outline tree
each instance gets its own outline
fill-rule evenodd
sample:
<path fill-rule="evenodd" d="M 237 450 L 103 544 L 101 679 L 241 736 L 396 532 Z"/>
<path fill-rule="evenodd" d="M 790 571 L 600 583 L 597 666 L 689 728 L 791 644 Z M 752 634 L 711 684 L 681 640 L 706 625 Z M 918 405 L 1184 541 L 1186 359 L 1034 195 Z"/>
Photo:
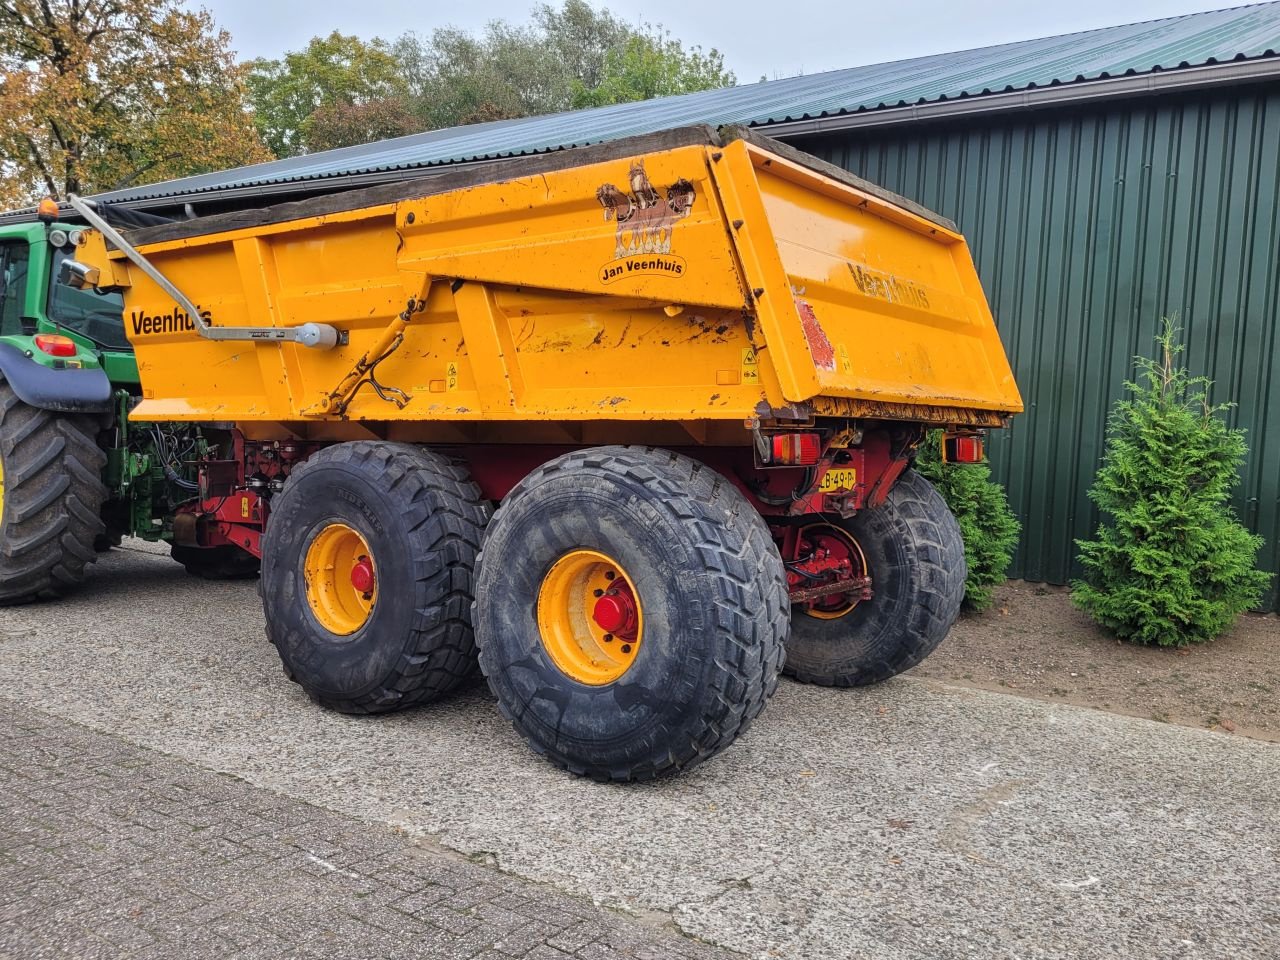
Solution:
<path fill-rule="evenodd" d="M 1243 431 L 1230 428 L 1221 416 L 1228 406 L 1209 404 L 1210 380 L 1193 376 L 1177 362 L 1183 349 L 1174 326 L 1167 321 L 1160 337 L 1161 359 L 1135 358 L 1140 380 L 1125 384 L 1129 396 L 1117 403 L 1110 420 L 1106 450 L 1090 496 L 1106 516 L 1093 541 L 1077 541 L 1085 577 L 1073 585 L 1072 600 L 1119 637 L 1140 643 L 1176 646 L 1213 639 L 1231 625 L 1241 612 L 1257 604 L 1271 577 L 1254 567 L 1262 540 L 1241 526 L 1228 502 L 1247 450 Z"/>
<path fill-rule="evenodd" d="M 576 84 L 573 100 L 574 107 L 596 106 L 642 100 L 731 86 L 736 82 L 735 74 L 725 69 L 723 55 L 714 48 L 704 53 L 698 45 L 686 50 L 682 43 L 661 27 L 647 25 L 626 39 L 624 43 L 609 50 L 600 82 L 594 88 L 582 83 Z"/>
<path fill-rule="evenodd" d="M 916 469 L 937 488 L 959 524 L 964 542 L 967 571 L 964 602 L 969 608 L 980 611 L 990 607 L 994 598 L 994 587 L 1006 580 L 1006 573 L 1019 540 L 1020 524 L 1010 508 L 1004 488 L 991 479 L 991 470 L 986 462 L 975 464 L 947 463 L 941 456 L 942 432 L 931 432 L 916 462 Z"/>
<path fill-rule="evenodd" d="M 534 9 L 531 24 L 516 27 L 503 21 L 492 21 L 480 37 L 450 27 L 435 30 L 425 39 L 407 33 L 391 47 L 409 86 L 413 108 L 425 127 L 431 129 L 487 120 L 545 114 L 577 108 L 694 91 L 732 84 L 735 76 L 724 68 L 722 55 L 714 49 L 704 54 L 700 47 L 686 48 L 660 26 L 631 27 L 607 11 L 597 10 L 584 0 L 567 0 L 558 8 L 545 4 Z"/>
<path fill-rule="evenodd" d="M 399 137 L 419 131 L 421 126 L 403 98 L 389 97 L 358 103 L 336 101 L 320 106 L 308 119 L 306 124 L 305 145 L 308 152 L 319 151 Z"/>
<path fill-rule="evenodd" d="M 243 76 L 230 51 L 228 34 L 216 29 L 208 13 L 184 10 L 176 0 L 0 0 L 0 174 L 0 198 L 6 205 L 30 201 L 43 194 L 89 193 L 269 160 L 246 112 Z"/>
<path fill-rule="evenodd" d="M 404 98 L 408 90 L 398 62 L 386 41 L 376 38 L 368 42 L 335 31 L 326 37 L 314 37 L 304 50 L 287 52 L 280 60 L 257 59 L 251 63 L 247 81 L 256 125 L 268 146 L 279 157 L 293 156 L 313 147 L 307 142 L 314 114 L 322 108 L 337 106 L 360 107 L 381 102 L 383 113 L 398 111 L 393 102 Z M 331 138 L 335 117 L 329 117 L 330 131 L 320 139 Z"/>
<path fill-rule="evenodd" d="M 606 10 L 597 11 L 584 0 L 566 0 L 559 10 L 544 3 L 533 11 L 533 20 L 563 71 L 563 76 L 589 89 L 595 88 L 604 80 L 609 52 L 623 46 L 632 35 L 632 28 Z"/>
<path fill-rule="evenodd" d="M 248 80 L 257 124 L 268 145 L 280 156 L 344 146 L 426 130 L 558 112 L 581 107 L 701 90 L 735 82 L 718 51 L 689 48 L 657 26 L 634 27 L 583 0 L 566 0 L 558 7 L 544 3 L 534 8 L 529 22 L 520 25 L 494 19 L 479 36 L 453 27 L 437 28 L 424 37 L 408 32 L 389 44 L 378 39 L 367 42 L 337 33 L 313 39 L 305 50 L 287 53 L 281 60 L 255 60 Z"/>

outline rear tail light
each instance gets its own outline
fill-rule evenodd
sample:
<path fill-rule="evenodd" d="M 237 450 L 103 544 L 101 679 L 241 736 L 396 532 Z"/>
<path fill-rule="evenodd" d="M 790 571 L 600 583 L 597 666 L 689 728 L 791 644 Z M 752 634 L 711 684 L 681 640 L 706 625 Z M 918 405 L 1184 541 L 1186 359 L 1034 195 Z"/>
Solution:
<path fill-rule="evenodd" d="M 817 464 L 821 458 L 823 450 L 822 435 L 812 432 L 774 434 L 770 437 L 768 465 L 797 465 L 804 466 Z"/>
<path fill-rule="evenodd" d="M 944 442 L 944 459 L 948 462 L 970 464 L 981 463 L 984 458 L 984 448 L 982 436 L 976 435 L 961 435 L 963 436 L 945 437 Z"/>
<path fill-rule="evenodd" d="M 73 357 L 77 355 L 78 350 L 74 341 L 65 336 L 53 334 L 37 334 L 34 339 L 35 346 L 43 352 L 53 357 Z"/>

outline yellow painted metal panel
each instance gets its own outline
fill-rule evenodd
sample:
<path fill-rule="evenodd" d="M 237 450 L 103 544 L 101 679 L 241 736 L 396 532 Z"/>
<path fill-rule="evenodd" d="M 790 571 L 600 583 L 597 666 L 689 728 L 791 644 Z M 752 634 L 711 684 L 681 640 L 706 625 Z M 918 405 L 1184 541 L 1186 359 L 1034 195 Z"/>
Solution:
<path fill-rule="evenodd" d="M 761 271 L 752 282 L 768 291 L 757 306 L 788 400 L 806 400 L 815 396 L 852 398 L 878 403 L 927 403 L 1008 412 L 1020 412 L 1022 403 L 966 245 L 961 235 L 755 146 L 738 141 L 727 149 L 724 162 L 743 202 L 742 242 L 776 252 L 776 260 L 760 253 Z"/>
<path fill-rule="evenodd" d="M 845 416 L 880 416 L 893 405 L 898 419 L 966 419 L 965 411 L 1012 412 L 1021 406 L 962 238 L 893 205 L 741 141 L 725 147 L 684 146 L 318 216 L 144 245 L 142 252 L 218 326 L 289 327 L 316 321 L 338 327 L 346 341 L 328 352 L 289 343 L 212 341 L 201 338 L 158 287 L 135 270 L 127 274 L 126 325 L 137 352 L 145 397 L 134 414 L 143 420 L 328 421 L 739 420 L 768 405 L 812 401 L 817 411 L 838 403 Z M 122 256 L 94 243 L 82 255 L 109 270 Z M 866 277 L 884 277 L 888 294 L 870 293 Z"/>

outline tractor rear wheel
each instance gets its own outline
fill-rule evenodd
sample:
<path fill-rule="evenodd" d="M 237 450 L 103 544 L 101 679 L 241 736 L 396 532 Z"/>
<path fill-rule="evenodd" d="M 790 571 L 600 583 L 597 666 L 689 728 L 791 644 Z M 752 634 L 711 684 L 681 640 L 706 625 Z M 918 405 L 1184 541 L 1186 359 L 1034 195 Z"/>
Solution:
<path fill-rule="evenodd" d="M 536 751 L 561 768 L 605 782 L 649 779 L 685 769 L 718 753 L 746 731 L 776 689 L 787 627 L 787 591 L 781 559 L 763 520 L 733 485 L 702 464 L 668 451 L 628 447 L 605 447 L 571 452 L 549 462 L 521 481 L 504 500 L 485 534 L 474 611 L 481 666 L 504 714 Z"/>
<path fill-rule="evenodd" d="M 409 444 L 357 441 L 327 447 L 294 468 L 284 490 L 275 498 L 264 538 L 260 586 L 270 640 L 276 647 L 287 675 L 321 705 L 346 713 L 379 713 L 423 703 L 453 690 L 475 671 L 475 651 L 470 612 L 476 556 L 490 509 L 464 468 L 443 456 Z"/>
<path fill-rule="evenodd" d="M 806 530 L 825 525 L 832 550 L 845 546 L 872 580 L 872 597 L 868 601 L 849 596 L 827 597 L 816 603 L 793 606 L 785 672 L 799 681 L 841 687 L 865 685 L 887 679 L 921 662 L 943 639 L 960 611 L 966 576 L 964 546 L 959 527 L 943 499 L 923 477 L 909 469 L 896 484 L 882 506 L 860 512 L 850 519 L 818 518 Z"/>
<path fill-rule="evenodd" d="M 57 597 L 83 580 L 86 565 L 97 560 L 96 541 L 106 530 L 99 514 L 107 493 L 101 474 L 106 458 L 96 441 L 97 426 L 91 417 L 56 413 L 32 407 L 21 401 L 8 385 L 0 380 L 0 605 Z"/>

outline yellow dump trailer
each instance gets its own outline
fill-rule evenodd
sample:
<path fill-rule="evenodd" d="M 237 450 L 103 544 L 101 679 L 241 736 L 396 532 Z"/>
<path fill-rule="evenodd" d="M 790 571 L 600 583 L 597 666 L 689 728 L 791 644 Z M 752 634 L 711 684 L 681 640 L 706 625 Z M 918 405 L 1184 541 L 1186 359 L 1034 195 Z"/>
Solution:
<path fill-rule="evenodd" d="M 727 746 L 760 712 L 784 669 L 800 680 L 844 686 L 878 681 L 917 663 L 942 639 L 959 609 L 965 576 L 963 543 L 945 504 L 909 466 L 929 426 L 947 428 L 953 457 L 980 458 L 980 428 L 1002 426 L 1022 405 L 964 239 L 946 219 L 820 161 L 740 129 L 693 129 L 446 172 L 427 179 L 118 233 L 87 203 L 77 206 L 94 225 L 69 281 L 120 292 L 143 384 L 127 420 L 194 435 L 196 491 L 173 511 L 171 537 L 188 555 L 237 549 L 259 557 L 267 628 L 289 674 L 317 701 L 342 711 L 375 713 L 443 695 L 480 664 L 505 713 L 539 753 L 573 772 L 614 780 L 652 777 L 685 768 Z"/>

